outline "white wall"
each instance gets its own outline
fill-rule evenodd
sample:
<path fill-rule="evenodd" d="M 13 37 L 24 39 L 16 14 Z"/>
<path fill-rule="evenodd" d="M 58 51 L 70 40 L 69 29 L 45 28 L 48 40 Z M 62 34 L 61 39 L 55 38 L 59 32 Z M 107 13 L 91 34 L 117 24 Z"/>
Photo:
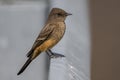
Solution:
<path fill-rule="evenodd" d="M 7 5 L 0 5 L 0 80 L 38 80 L 47 80 L 47 74 L 48 70 L 46 62 L 46 56 L 45 54 L 41 54 L 37 59 L 33 61 L 25 71 L 24 73 L 23 73 L 19 76 L 17 76 L 17 73 L 27 59 L 26 56 L 27 53 L 30 49 L 34 41 L 35 40 L 44 24 L 45 16 L 46 3 L 44 2 L 40 2 L 42 3 L 26 3 Z"/>
<path fill-rule="evenodd" d="M 39 2 L 17 2 L 6 5 L 6 2 L 4 6 L 0 1 L 0 3 L 0 14 L 0 79 L 3 80 L 35 80 L 47 80 L 48 68 L 50 66 L 46 65 L 48 64 L 46 57 L 46 54 L 42 54 L 35 60 L 29 66 L 22 75 L 18 76 L 16 74 L 20 68 L 21 68 L 24 63 L 26 59 L 26 53 L 28 52 L 37 36 L 38 35 L 41 28 L 43 27 L 46 16 L 44 15 L 48 14 L 46 10 L 48 6 L 52 8 L 53 7 L 59 7 L 73 14 L 73 15 L 67 18 L 66 21 L 66 26 L 67 26 L 65 35 L 58 45 L 57 44 L 55 48 L 53 48 L 56 52 L 65 54 L 68 63 L 66 67 L 68 70 L 68 75 L 71 80 L 75 79 L 76 80 L 90 80 L 90 41 L 89 20 L 89 15 L 88 0 L 63 0 L 65 1 L 59 0 L 51 0 L 47 1 L 50 3 L 46 3 L 45 4 L 43 0 Z M 56 74 L 56 78 L 58 77 L 57 73 L 53 73 Z"/>
<path fill-rule="evenodd" d="M 60 59 L 54 60 L 56 59 L 51 60 L 51 64 L 50 68 L 53 70 L 51 70 L 52 76 L 50 73 L 50 80 L 55 80 L 55 79 L 60 80 L 65 79 L 63 80 L 90 80 L 90 48 L 91 42 L 90 38 L 91 36 L 90 32 L 89 9 L 89 4 L 88 0 L 63 0 L 65 1 L 59 0 L 50 0 L 50 8 L 57 7 L 61 8 L 68 12 L 73 14 L 72 16 L 68 16 L 65 22 L 66 22 L 66 32 L 63 38 L 53 49 L 54 51 L 65 55 L 67 57 L 64 59 Z M 60 78 L 60 77 L 62 74 L 64 78 Z M 55 78 L 54 78 L 54 74 L 57 77 Z M 67 76 L 66 73 L 67 75 L 68 73 L 68 78 Z M 66 71 L 64 70 L 67 69 Z M 66 61 L 67 59 L 67 63 Z M 60 72 L 58 72 L 59 70 Z M 57 74 L 59 73 L 59 75 Z M 67 77 L 67 79 L 65 78 Z M 66 72 L 67 71 L 69 72 Z M 56 72 L 58 73 L 55 73 Z"/>

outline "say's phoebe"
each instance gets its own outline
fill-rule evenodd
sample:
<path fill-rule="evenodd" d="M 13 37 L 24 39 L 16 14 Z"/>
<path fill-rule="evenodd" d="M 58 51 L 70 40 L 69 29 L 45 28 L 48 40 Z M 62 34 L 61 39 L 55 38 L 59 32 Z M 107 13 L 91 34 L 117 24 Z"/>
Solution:
<path fill-rule="evenodd" d="M 67 16 L 72 14 L 68 13 L 65 11 L 59 8 L 53 8 L 51 11 L 45 26 L 44 26 L 39 35 L 35 41 L 31 49 L 27 54 L 28 60 L 26 62 L 17 74 L 18 75 L 22 73 L 31 62 L 33 60 L 38 56 L 41 52 L 46 51 L 50 57 L 50 58 L 55 57 L 64 57 L 64 55 L 58 54 L 54 54 L 50 49 L 60 41 L 63 36 L 64 35 L 66 26 L 65 27 L 65 22 L 64 22 Z"/>

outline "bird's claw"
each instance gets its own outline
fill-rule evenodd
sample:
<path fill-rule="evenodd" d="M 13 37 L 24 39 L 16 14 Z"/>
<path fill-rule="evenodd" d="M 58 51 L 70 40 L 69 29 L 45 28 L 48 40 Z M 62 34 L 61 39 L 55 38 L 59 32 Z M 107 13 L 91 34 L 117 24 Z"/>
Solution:
<path fill-rule="evenodd" d="M 54 58 L 65 57 L 64 55 L 56 53 L 52 54 L 54 55 L 50 55 L 50 58 Z"/>

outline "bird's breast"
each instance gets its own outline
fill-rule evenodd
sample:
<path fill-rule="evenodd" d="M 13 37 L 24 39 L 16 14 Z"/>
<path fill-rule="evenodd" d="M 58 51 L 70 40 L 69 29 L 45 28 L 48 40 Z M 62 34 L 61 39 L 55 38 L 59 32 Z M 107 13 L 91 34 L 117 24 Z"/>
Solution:
<path fill-rule="evenodd" d="M 53 35 L 53 36 L 57 42 L 58 41 L 61 40 L 61 39 L 63 36 L 65 32 L 66 26 L 64 22 L 58 22 L 58 24 L 54 30 Z"/>

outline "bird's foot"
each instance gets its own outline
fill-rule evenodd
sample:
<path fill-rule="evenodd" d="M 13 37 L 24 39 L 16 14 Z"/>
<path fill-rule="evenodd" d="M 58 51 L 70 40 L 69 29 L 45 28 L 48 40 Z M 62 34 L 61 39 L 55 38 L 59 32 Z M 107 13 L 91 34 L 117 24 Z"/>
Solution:
<path fill-rule="evenodd" d="M 55 58 L 62 57 L 66 57 L 64 55 L 52 52 L 50 49 L 46 51 L 46 52 L 50 58 Z"/>
<path fill-rule="evenodd" d="M 56 53 L 52 53 L 54 54 L 50 55 L 50 58 L 55 58 L 62 57 L 66 57 L 64 55 Z"/>

